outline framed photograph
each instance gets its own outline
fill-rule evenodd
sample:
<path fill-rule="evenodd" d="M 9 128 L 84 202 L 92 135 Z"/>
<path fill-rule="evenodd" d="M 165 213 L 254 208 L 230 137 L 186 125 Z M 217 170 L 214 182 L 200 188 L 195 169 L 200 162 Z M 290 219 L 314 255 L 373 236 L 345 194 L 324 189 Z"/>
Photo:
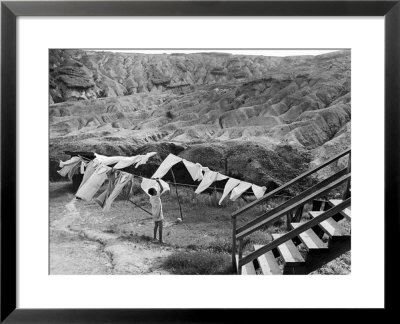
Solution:
<path fill-rule="evenodd" d="M 1 6 L 1 321 L 6 323 L 33 322 L 204 322 L 226 322 L 226 309 L 247 311 L 287 308 L 361 308 L 390 309 L 395 301 L 388 297 L 396 282 L 392 255 L 396 255 L 394 239 L 398 234 L 399 196 L 399 5 L 398 1 L 129 1 L 120 2 L 4 1 Z M 326 293 L 317 298 L 316 287 L 324 287 Z"/>

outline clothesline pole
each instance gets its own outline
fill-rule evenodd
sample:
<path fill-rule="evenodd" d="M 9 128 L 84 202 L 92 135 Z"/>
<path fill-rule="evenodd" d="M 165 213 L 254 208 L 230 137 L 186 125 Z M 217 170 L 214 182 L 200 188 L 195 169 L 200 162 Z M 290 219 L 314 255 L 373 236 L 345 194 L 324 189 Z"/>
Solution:
<path fill-rule="evenodd" d="M 140 206 L 133 202 L 129 199 L 127 200 L 133 204 L 147 213 L 151 215 L 153 214 L 151 213 Z"/>
<path fill-rule="evenodd" d="M 183 218 L 181 205 L 179 196 L 177 188 L 176 179 L 173 171 L 172 168 L 170 170 L 174 181 L 176 193 L 179 206 L 181 219 L 183 222 Z"/>

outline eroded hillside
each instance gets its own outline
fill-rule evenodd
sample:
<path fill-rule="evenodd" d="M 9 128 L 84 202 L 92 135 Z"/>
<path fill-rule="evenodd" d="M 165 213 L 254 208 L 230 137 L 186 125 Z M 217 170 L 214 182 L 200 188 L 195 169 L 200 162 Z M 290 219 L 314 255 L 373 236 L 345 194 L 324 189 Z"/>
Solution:
<path fill-rule="evenodd" d="M 63 150 L 87 150 L 105 154 L 132 155 L 144 148 L 160 151 L 162 156 L 171 151 L 188 159 L 260 184 L 271 183 L 279 184 L 292 178 L 300 172 L 345 149 L 350 147 L 351 91 L 350 66 L 351 60 L 349 50 L 317 56 L 276 57 L 233 55 L 216 53 L 157 55 L 52 50 L 50 54 L 50 159 L 55 160 L 63 157 Z"/>

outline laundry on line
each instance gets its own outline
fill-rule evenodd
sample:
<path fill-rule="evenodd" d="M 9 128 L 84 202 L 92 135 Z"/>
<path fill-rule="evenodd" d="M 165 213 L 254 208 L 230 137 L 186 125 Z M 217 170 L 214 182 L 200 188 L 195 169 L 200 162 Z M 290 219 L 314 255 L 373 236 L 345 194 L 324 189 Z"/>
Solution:
<path fill-rule="evenodd" d="M 106 212 L 110 209 L 112 203 L 120 193 L 128 187 L 128 197 L 130 196 L 134 179 L 138 178 L 142 179 L 141 187 L 148 195 L 148 190 L 151 186 L 159 192 L 160 188 L 157 181 L 160 181 L 163 187 L 170 189 L 167 183 L 161 179 L 170 171 L 173 166 L 182 161 L 194 181 L 201 181 L 194 192 L 198 195 L 208 188 L 215 182 L 228 179 L 223 190 L 223 194 L 219 201 L 219 206 L 230 193 L 230 199 L 234 201 L 251 188 L 257 200 L 265 194 L 266 187 L 257 185 L 227 176 L 203 166 L 199 163 L 195 163 L 171 154 L 167 156 L 150 179 L 122 171 L 121 169 L 134 165 L 135 167 L 147 163 L 148 159 L 158 153 L 150 151 L 150 153 L 128 157 L 120 156 L 106 156 L 95 153 L 95 159 L 88 161 L 78 156 L 64 162 L 60 161 L 60 166 L 62 169 L 58 171 L 61 175 L 68 176 L 72 178 L 73 174 L 80 173 L 84 170 L 82 182 L 75 196 L 87 201 L 92 200 L 104 183 L 108 180 L 108 187 L 94 199 Z"/>
<path fill-rule="evenodd" d="M 225 186 L 223 194 L 219 202 L 220 205 L 230 192 L 231 194 L 230 199 L 234 201 L 238 198 L 251 187 L 253 192 L 257 199 L 263 196 L 266 190 L 265 186 L 260 186 L 244 181 L 238 180 L 209 169 L 208 167 L 203 167 L 201 164 L 188 161 L 173 154 L 169 154 L 153 175 L 152 178 L 159 179 L 166 175 L 171 168 L 176 164 L 180 162 L 184 164 L 194 181 L 201 181 L 195 192 L 198 194 L 210 187 L 214 182 L 229 179 Z"/>

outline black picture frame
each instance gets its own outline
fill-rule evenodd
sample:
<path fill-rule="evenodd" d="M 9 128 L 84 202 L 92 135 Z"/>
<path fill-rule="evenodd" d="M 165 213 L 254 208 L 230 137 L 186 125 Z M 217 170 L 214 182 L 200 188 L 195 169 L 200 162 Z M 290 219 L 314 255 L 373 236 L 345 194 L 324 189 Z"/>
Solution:
<path fill-rule="evenodd" d="M 399 235 L 400 194 L 399 190 L 400 174 L 399 170 L 400 160 L 400 111 L 399 107 L 400 97 L 400 0 L 395 1 L 146 1 L 115 2 L 111 1 L 94 2 L 90 1 L 69 2 L 47 1 L 5 1 L 1 3 L 1 318 L 1 322 L 10 323 L 66 323 L 155 322 L 224 322 L 236 315 L 237 310 L 214 310 L 213 315 L 199 310 L 153 310 L 115 309 L 16 309 L 16 237 L 16 213 L 17 209 L 16 188 L 16 138 L 17 134 L 16 113 L 16 19 L 20 16 L 385 16 L 385 208 L 385 310 L 393 309 L 396 305 L 396 298 L 389 298 L 398 284 L 398 275 L 393 265 L 398 255 L 397 245 L 392 242 Z M 253 319 L 259 316 L 259 311 L 251 310 Z"/>

